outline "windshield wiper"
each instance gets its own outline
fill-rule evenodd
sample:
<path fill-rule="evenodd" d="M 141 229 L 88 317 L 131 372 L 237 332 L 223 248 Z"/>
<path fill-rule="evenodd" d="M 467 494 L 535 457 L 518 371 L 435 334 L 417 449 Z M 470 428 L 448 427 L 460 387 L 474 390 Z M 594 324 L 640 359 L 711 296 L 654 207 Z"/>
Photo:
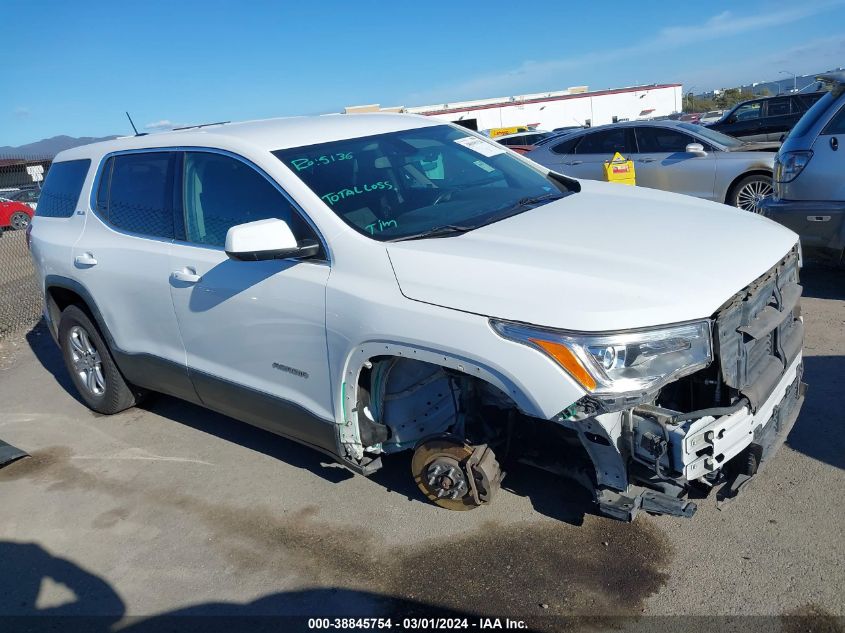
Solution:
<path fill-rule="evenodd" d="M 443 225 L 424 232 L 386 240 L 392 242 L 459 235 L 506 218 L 527 207 L 531 207 L 540 203 L 549 202 L 566 197 L 566 194 L 558 193 L 550 193 L 542 195 L 522 198 L 512 205 L 502 210 L 488 218 L 481 224 L 469 226 L 463 225 Z"/>
<path fill-rule="evenodd" d="M 400 237 L 390 239 L 385 241 L 391 242 L 441 237 L 445 237 L 462 234 L 477 228 L 477 226 L 443 225 L 427 231 Z"/>

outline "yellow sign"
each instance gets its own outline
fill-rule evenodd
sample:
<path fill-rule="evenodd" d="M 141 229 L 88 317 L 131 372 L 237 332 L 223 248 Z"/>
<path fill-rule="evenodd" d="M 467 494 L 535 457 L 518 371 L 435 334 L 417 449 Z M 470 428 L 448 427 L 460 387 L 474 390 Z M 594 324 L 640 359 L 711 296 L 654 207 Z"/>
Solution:
<path fill-rule="evenodd" d="M 611 160 L 604 162 L 605 177 L 608 182 L 612 182 L 629 185 L 635 185 L 635 170 L 633 161 L 625 158 L 617 151 Z"/>
<path fill-rule="evenodd" d="M 525 126 L 513 126 L 510 127 L 493 128 L 489 130 L 489 134 L 491 138 L 495 138 L 501 136 L 523 132 L 528 132 L 529 128 Z"/>

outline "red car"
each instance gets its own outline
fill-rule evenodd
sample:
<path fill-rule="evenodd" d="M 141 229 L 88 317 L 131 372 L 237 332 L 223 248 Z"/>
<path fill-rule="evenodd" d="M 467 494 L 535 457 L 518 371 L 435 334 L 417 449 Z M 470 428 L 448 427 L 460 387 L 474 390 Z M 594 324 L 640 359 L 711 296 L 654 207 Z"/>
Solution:
<path fill-rule="evenodd" d="M 26 229 L 35 211 L 25 203 L 10 200 L 0 197 L 0 230 L 6 227 L 10 227 L 14 230 L 21 230 Z"/>

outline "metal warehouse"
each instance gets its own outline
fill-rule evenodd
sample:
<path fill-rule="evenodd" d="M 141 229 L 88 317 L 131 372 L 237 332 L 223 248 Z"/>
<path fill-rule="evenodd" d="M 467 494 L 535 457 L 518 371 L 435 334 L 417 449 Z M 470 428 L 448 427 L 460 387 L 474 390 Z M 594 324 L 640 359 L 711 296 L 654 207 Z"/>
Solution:
<path fill-rule="evenodd" d="M 394 111 L 421 114 L 457 123 L 474 130 L 484 130 L 520 126 L 529 126 L 547 130 L 569 126 L 593 126 L 628 120 L 646 119 L 682 111 L 682 84 L 655 84 L 589 92 L 585 86 L 573 87 L 560 91 L 411 107 L 381 108 L 377 105 L 348 107 L 346 113 L 381 111 Z"/>

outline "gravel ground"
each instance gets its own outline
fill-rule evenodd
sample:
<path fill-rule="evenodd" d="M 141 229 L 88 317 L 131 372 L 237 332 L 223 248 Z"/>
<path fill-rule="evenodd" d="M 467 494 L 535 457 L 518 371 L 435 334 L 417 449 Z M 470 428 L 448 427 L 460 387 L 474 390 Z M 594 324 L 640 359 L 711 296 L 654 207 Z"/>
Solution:
<path fill-rule="evenodd" d="M 166 614 L 264 615 L 269 614 L 356 615 L 435 613 L 525 617 L 536 630 L 615 627 L 652 628 L 703 626 L 740 630 L 845 631 L 845 511 L 837 495 L 845 488 L 845 273 L 819 268 L 805 270 L 806 381 L 811 386 L 801 415 L 786 444 L 764 472 L 735 501 L 719 510 L 712 498 L 702 500 L 693 520 L 642 516 L 630 525 L 595 516 L 584 493 L 556 478 L 528 469 L 509 473 L 504 491 L 492 506 L 465 513 L 448 512 L 423 502 L 410 478 L 408 460 L 396 455 L 373 478 L 354 476 L 314 452 L 264 432 L 167 397 L 156 397 L 143 407 L 108 417 L 94 415 L 76 400 L 55 346 L 43 327 L 0 342 L 0 438 L 33 454 L 0 472 L 0 614 L 98 614 L 97 627 L 145 628 L 135 616 L 160 616 L 145 623 L 153 627 Z"/>

